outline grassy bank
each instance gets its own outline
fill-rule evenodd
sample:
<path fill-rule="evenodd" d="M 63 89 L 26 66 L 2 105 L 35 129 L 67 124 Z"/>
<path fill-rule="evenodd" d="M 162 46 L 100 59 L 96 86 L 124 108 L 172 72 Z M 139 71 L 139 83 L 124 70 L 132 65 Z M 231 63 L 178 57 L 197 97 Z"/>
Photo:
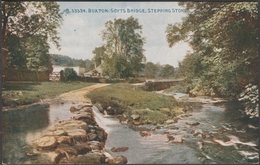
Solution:
<path fill-rule="evenodd" d="M 16 83 L 5 83 L 3 86 L 3 105 L 6 106 L 13 106 L 30 104 L 38 101 L 41 99 L 52 98 L 63 93 L 85 87 L 91 85 L 93 85 L 93 83 L 80 82 L 47 82 L 31 83 L 25 82 L 27 83 L 18 82 L 14 82 Z"/>
<path fill-rule="evenodd" d="M 124 84 L 113 84 L 112 85 L 97 89 L 87 95 L 92 101 L 94 103 L 100 103 L 104 109 L 108 111 L 111 109 L 117 114 L 124 114 L 124 116 L 130 116 L 133 114 L 140 116 L 141 121 L 143 124 L 148 123 L 162 123 L 168 119 L 172 119 L 179 114 L 183 113 L 183 110 L 176 100 L 172 97 L 165 96 L 151 92 L 144 91 L 140 89 L 129 84 Z"/>
<path fill-rule="evenodd" d="M 188 84 L 184 82 L 182 82 L 182 83 L 174 85 L 169 88 L 164 90 L 166 93 L 186 93 L 187 92 Z"/>

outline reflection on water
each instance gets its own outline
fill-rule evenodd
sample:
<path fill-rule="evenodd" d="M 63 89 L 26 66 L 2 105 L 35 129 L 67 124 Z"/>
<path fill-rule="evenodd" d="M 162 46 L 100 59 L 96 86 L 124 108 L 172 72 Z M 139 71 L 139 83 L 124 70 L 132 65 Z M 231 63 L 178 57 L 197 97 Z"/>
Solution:
<path fill-rule="evenodd" d="M 4 133 L 3 140 L 3 162 L 10 163 L 20 164 L 27 159 L 26 152 L 27 147 L 28 149 L 28 144 L 31 144 L 33 140 L 37 139 L 47 127 L 59 120 L 69 119 L 72 115 L 69 110 L 71 103 L 62 104 L 56 103 L 57 104 L 46 105 L 38 104 L 34 105 L 24 108 L 3 112 L 3 129 Z"/>
<path fill-rule="evenodd" d="M 3 112 L 3 129 L 4 133 L 3 140 L 3 152 L 4 162 L 13 163 L 20 163 L 21 159 L 22 159 L 27 156 L 25 155 L 25 150 L 24 152 L 27 143 L 26 142 L 26 135 L 31 132 L 36 132 L 36 131 L 48 126 L 49 121 L 48 120 L 48 106 L 46 105 L 35 105 L 28 107 L 28 109 L 22 109 Z"/>
<path fill-rule="evenodd" d="M 5 133 L 18 133 L 22 132 L 25 133 L 30 131 L 34 131 L 43 127 L 46 127 L 48 124 L 49 123 L 48 118 L 48 105 L 34 105 L 32 106 L 31 106 L 26 109 L 15 110 L 4 112 L 3 113 L 3 128 Z"/>

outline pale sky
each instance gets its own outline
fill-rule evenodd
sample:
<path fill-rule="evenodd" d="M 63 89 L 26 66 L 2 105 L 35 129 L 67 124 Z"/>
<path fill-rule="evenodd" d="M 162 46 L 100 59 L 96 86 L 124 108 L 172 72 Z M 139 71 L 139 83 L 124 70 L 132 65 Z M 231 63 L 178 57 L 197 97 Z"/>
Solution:
<path fill-rule="evenodd" d="M 188 50 L 191 50 L 187 43 L 180 43 L 170 49 L 166 39 L 166 28 L 168 24 L 173 24 L 177 22 L 181 22 L 182 17 L 183 17 L 187 14 L 183 11 L 179 12 L 174 9 L 182 9 L 177 2 L 59 2 L 61 11 L 68 9 L 72 12 L 72 9 L 84 9 L 88 12 L 88 9 L 107 9 L 110 13 L 91 13 L 87 12 L 81 13 L 73 13 L 63 14 L 63 22 L 59 30 L 61 41 L 60 40 L 61 48 L 59 51 L 51 45 L 50 53 L 66 55 L 74 58 L 91 59 L 93 56 L 92 52 L 95 47 L 101 46 L 105 43 L 102 40 L 101 33 L 105 28 L 105 24 L 106 22 L 115 18 L 126 18 L 132 16 L 138 19 L 143 28 L 143 37 L 145 38 L 144 53 L 147 60 L 155 63 L 159 62 L 161 64 L 168 64 L 178 67 L 178 61 L 182 61 Z M 127 9 L 144 9 L 147 13 L 127 13 Z M 165 11 L 158 13 L 148 13 L 149 9 L 162 9 Z M 111 13 L 111 8 L 113 11 L 117 10 L 117 13 Z M 126 11 L 126 14 L 122 11 Z M 168 12 L 170 9 L 171 13 Z"/>

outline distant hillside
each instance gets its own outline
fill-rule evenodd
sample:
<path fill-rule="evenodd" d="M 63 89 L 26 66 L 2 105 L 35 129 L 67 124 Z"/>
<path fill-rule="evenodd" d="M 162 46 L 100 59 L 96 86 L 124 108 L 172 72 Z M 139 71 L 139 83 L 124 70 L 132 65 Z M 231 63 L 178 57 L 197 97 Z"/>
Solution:
<path fill-rule="evenodd" d="M 88 59 L 85 60 L 72 58 L 64 55 L 52 54 L 51 55 L 51 60 L 53 65 L 68 66 L 80 66 L 86 68 L 88 70 L 90 70 L 94 68 L 94 65 L 92 61 Z"/>

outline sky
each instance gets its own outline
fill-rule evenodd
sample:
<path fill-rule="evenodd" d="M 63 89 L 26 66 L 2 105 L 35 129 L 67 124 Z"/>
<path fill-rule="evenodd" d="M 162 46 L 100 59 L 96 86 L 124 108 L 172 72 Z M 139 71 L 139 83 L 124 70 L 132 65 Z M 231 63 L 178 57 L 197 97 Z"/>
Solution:
<path fill-rule="evenodd" d="M 170 48 L 168 45 L 165 32 L 168 24 L 173 24 L 181 22 L 182 18 L 187 14 L 178 4 L 177 2 L 59 2 L 61 11 L 70 11 L 62 13 L 63 19 L 62 24 L 58 31 L 61 39 L 60 43 L 61 47 L 59 50 L 53 46 L 51 46 L 50 53 L 71 56 L 69 57 L 80 59 L 92 59 L 93 55 L 92 52 L 95 48 L 103 45 L 104 43 L 101 36 L 102 31 L 105 30 L 105 23 L 116 18 L 127 18 L 131 16 L 136 17 L 142 26 L 143 36 L 145 39 L 144 49 L 145 49 L 144 55 L 146 56 L 146 60 L 156 63 L 165 64 L 169 64 L 177 67 L 179 62 L 183 59 L 187 52 L 191 49 L 187 43 L 181 42 Z M 107 10 L 104 12 L 89 12 L 90 8 L 92 11 L 98 9 Z M 80 13 L 75 11 L 75 9 L 84 11 Z M 136 10 L 143 10 L 140 12 L 135 12 Z M 157 13 L 151 12 L 157 9 Z"/>

